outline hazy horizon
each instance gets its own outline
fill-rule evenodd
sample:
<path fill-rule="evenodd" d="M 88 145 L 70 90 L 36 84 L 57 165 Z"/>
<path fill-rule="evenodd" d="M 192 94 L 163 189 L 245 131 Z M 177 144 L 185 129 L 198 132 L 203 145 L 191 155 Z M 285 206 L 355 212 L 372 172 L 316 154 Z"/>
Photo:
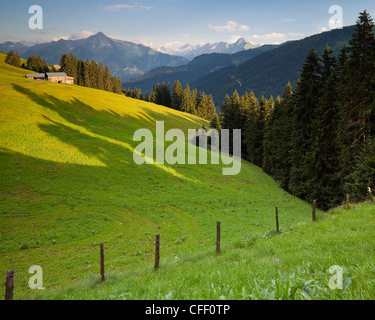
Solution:
<path fill-rule="evenodd" d="M 331 5 L 340 5 L 343 11 L 343 26 L 355 25 L 359 12 L 366 10 L 375 17 L 375 2 L 367 0 L 353 2 L 346 0 L 329 3 L 323 0 L 319 0 L 312 3 L 302 3 L 296 0 L 280 1 L 271 0 L 262 2 L 235 0 L 230 2 L 219 0 L 214 2 L 172 0 L 108 1 L 103 5 L 102 1 L 94 0 L 75 2 L 68 0 L 63 3 L 43 0 L 37 4 L 43 8 L 43 30 L 31 30 L 28 25 L 31 15 L 28 11 L 31 4 L 25 0 L 14 2 L 2 3 L 0 14 L 0 43 L 10 42 L 19 42 L 28 45 L 65 39 L 75 40 L 89 37 L 99 32 L 116 39 L 138 43 L 157 49 L 163 48 L 177 48 L 187 43 L 192 45 L 223 42 L 233 43 L 243 37 L 255 45 L 283 43 L 287 41 L 300 39 L 329 30 L 329 20 L 332 15 L 328 12 Z"/>

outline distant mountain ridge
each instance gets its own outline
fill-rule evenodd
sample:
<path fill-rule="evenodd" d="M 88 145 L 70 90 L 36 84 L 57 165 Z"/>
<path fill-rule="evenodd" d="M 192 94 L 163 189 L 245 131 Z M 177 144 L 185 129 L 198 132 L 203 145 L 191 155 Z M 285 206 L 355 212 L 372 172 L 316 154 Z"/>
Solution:
<path fill-rule="evenodd" d="M 219 109 L 224 99 L 226 94 L 232 95 L 236 89 L 241 95 L 247 92 L 254 92 L 259 99 L 263 94 L 268 99 L 272 94 L 276 99 L 277 95 L 281 96 L 288 82 L 290 82 L 294 88 L 299 78 L 302 66 L 309 51 L 312 47 L 321 55 L 326 45 L 329 45 L 333 50 L 335 55 L 338 55 L 342 47 L 347 44 L 351 38 L 354 31 L 354 27 L 351 26 L 340 29 L 336 29 L 318 34 L 299 40 L 287 42 L 270 51 L 262 53 L 239 65 L 233 65 L 208 74 L 190 83 L 190 86 L 213 96 L 215 104 Z"/>
<path fill-rule="evenodd" d="M 188 60 L 182 57 L 162 53 L 143 45 L 111 38 L 100 32 L 85 39 L 73 40 L 64 40 L 54 41 L 35 45 L 26 49 L 22 47 L 18 50 L 22 58 L 26 58 L 29 56 L 38 54 L 45 59 L 48 64 L 55 64 L 59 63 L 61 55 L 65 53 L 69 54 L 73 53 L 77 58 L 85 60 L 88 59 L 107 64 L 110 68 L 113 74 L 121 76 L 121 80 L 124 81 L 142 75 L 155 68 L 163 66 L 177 66 L 186 64 Z M 3 44 L 3 50 L 0 48 L 3 52 L 8 52 L 10 47 L 13 43 Z"/>
<path fill-rule="evenodd" d="M 19 42 L 11 42 L 9 41 L 2 44 L 0 44 L 0 51 L 7 53 L 12 50 L 15 52 L 17 52 L 22 56 L 23 56 L 25 52 L 29 49 L 29 47 Z"/>
<path fill-rule="evenodd" d="M 138 78 L 127 81 L 123 84 L 124 87 L 137 88 L 142 90 L 142 92 L 151 92 L 154 84 L 166 82 L 172 85 L 175 80 L 179 80 L 184 87 L 188 83 L 190 84 L 200 78 L 230 66 L 238 65 L 247 61 L 258 55 L 271 50 L 277 47 L 277 45 L 266 45 L 262 47 L 241 51 L 235 54 L 218 54 L 220 53 L 204 54 L 196 57 L 190 62 L 187 65 L 175 67 L 163 67 L 157 68 Z"/>
<path fill-rule="evenodd" d="M 192 45 L 187 43 L 176 49 L 170 49 L 166 46 L 159 48 L 161 52 L 173 55 L 181 56 L 191 60 L 198 56 L 204 54 L 219 53 L 230 54 L 234 54 L 246 50 L 255 48 L 256 46 L 244 38 L 239 38 L 236 42 L 232 43 L 223 42 L 213 43 L 208 43 L 201 45 Z"/>

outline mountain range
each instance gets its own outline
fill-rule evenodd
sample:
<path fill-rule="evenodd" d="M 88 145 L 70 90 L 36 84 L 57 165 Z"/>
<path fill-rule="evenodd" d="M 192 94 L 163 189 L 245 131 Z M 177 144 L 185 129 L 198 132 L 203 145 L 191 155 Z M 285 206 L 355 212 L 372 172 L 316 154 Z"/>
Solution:
<path fill-rule="evenodd" d="M 244 38 L 239 38 L 236 42 L 232 43 L 225 42 L 211 43 L 202 44 L 194 45 L 187 43 L 181 46 L 176 49 L 172 49 L 166 46 L 163 46 L 158 50 L 162 52 L 173 55 L 181 56 L 191 60 L 200 55 L 207 54 L 215 53 L 234 54 L 246 50 L 255 48 L 256 46 Z"/>
<path fill-rule="evenodd" d="M 262 53 L 245 62 L 238 65 L 232 65 L 214 72 L 207 74 L 192 82 L 190 86 L 206 93 L 212 94 L 216 106 L 221 106 L 226 94 L 232 94 L 236 89 L 241 95 L 247 92 L 254 92 L 259 99 L 263 94 L 267 99 L 272 95 L 276 98 L 278 94 L 280 97 L 289 81 L 293 87 L 295 87 L 300 75 L 303 64 L 309 51 L 314 48 L 320 56 L 326 46 L 330 46 L 336 56 L 338 55 L 342 47 L 347 44 L 351 38 L 354 31 L 354 25 L 340 29 L 336 29 L 315 35 L 299 40 L 287 42 L 267 52 Z"/>
<path fill-rule="evenodd" d="M 140 76 L 155 68 L 162 66 L 175 66 L 187 64 L 188 59 L 178 56 L 174 56 L 159 52 L 149 47 L 143 45 L 111 38 L 100 32 L 85 39 L 73 40 L 64 40 L 54 41 L 35 45 L 31 47 L 26 47 L 19 43 L 8 42 L 0 46 L 0 51 L 7 52 L 12 49 L 18 51 L 22 59 L 32 55 L 39 55 L 46 60 L 47 64 L 58 64 L 60 60 L 61 55 L 65 53 L 73 53 L 77 58 L 85 60 L 94 60 L 108 65 L 112 73 L 120 76 L 122 81 Z"/>
<path fill-rule="evenodd" d="M 287 42 L 281 45 L 268 45 L 252 48 L 235 53 L 215 53 L 199 55 L 191 61 L 184 57 L 166 54 L 140 44 L 114 39 L 106 36 L 101 32 L 86 39 L 74 40 L 61 40 L 27 47 L 21 43 L 8 42 L 0 46 L 0 51 L 7 52 L 12 49 L 19 52 L 23 59 L 33 54 L 40 54 L 50 64 L 59 63 L 60 57 L 63 53 L 72 53 L 79 58 L 99 61 L 109 66 L 113 74 L 120 75 L 123 82 L 123 87 L 139 88 L 144 92 L 151 92 L 153 85 L 164 82 L 172 83 L 179 79 L 182 85 L 189 83 L 191 88 L 195 88 L 213 96 L 215 104 L 219 109 L 226 94 L 232 94 L 236 89 L 240 95 L 252 90 L 258 98 L 263 95 L 267 97 L 281 95 L 289 81 L 294 86 L 299 77 L 302 65 L 309 51 L 313 46 L 320 55 L 327 44 L 338 54 L 340 49 L 349 41 L 355 28 L 351 26 L 337 29 L 311 36 L 301 40 Z M 232 47 L 224 43 L 203 46 L 195 50 L 239 50 L 251 44 L 244 39 L 240 39 Z M 194 52 L 186 47 L 186 52 Z"/>
<path fill-rule="evenodd" d="M 0 44 L 0 51 L 7 53 L 12 50 L 15 52 L 17 52 L 21 55 L 20 56 L 24 57 L 24 53 L 29 49 L 29 47 L 19 42 L 11 42 L 10 41 Z"/>
<path fill-rule="evenodd" d="M 299 77 L 302 66 L 308 53 L 311 48 L 317 49 L 319 56 L 327 45 L 331 46 L 336 56 L 342 47 L 350 40 L 354 30 L 353 26 L 341 28 L 317 34 L 297 41 L 290 41 L 278 46 L 264 46 L 243 51 L 236 54 L 214 54 L 198 56 L 187 65 L 173 68 L 158 68 L 140 77 L 124 83 L 124 87 L 139 88 L 143 91 L 151 90 L 153 84 L 178 80 L 183 84 L 189 82 L 190 87 L 213 95 L 215 104 L 219 111 L 226 94 L 231 95 L 236 89 L 240 95 L 252 91 L 259 99 L 263 94 L 267 99 L 272 95 L 276 97 L 283 94 L 284 89 L 289 81 L 294 87 Z"/>
<path fill-rule="evenodd" d="M 141 89 L 142 92 L 150 92 L 155 84 L 163 82 L 173 84 L 174 80 L 179 80 L 184 87 L 188 83 L 193 83 L 204 76 L 215 73 L 227 67 L 243 63 L 262 53 L 272 50 L 278 46 L 276 45 L 265 45 L 257 48 L 241 51 L 235 54 L 226 54 L 218 53 L 204 54 L 196 57 L 186 65 L 175 67 L 163 67 L 157 68 L 138 78 L 127 81 L 122 85 L 125 87 Z"/>

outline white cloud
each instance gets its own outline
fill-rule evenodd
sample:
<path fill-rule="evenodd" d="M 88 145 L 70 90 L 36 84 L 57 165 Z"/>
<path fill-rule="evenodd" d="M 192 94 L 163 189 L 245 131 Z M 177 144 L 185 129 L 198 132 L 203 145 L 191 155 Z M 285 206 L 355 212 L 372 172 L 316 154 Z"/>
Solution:
<path fill-rule="evenodd" d="M 103 8 L 107 11 L 112 12 L 117 12 L 123 9 L 128 10 L 149 10 L 153 8 L 154 7 L 149 6 L 135 5 L 121 4 L 117 4 L 119 5 L 114 5 L 106 6 Z"/>
<path fill-rule="evenodd" d="M 234 21 L 229 20 L 225 25 L 219 26 L 215 26 L 211 24 L 209 26 L 210 29 L 220 32 L 228 32 L 243 31 L 247 31 L 251 28 L 245 25 L 238 25 L 238 23 Z"/>
<path fill-rule="evenodd" d="M 329 30 L 328 28 L 324 27 L 320 27 L 317 29 L 321 32 L 325 32 Z"/>
<path fill-rule="evenodd" d="M 53 41 L 66 40 L 70 39 L 69 38 L 69 37 L 60 36 L 62 37 L 55 37 L 51 40 Z"/>
<path fill-rule="evenodd" d="M 306 35 L 302 33 L 288 33 L 289 36 L 296 37 L 303 37 Z"/>
<path fill-rule="evenodd" d="M 76 33 L 69 35 L 71 36 L 66 36 L 56 37 L 51 40 L 54 41 L 58 41 L 62 39 L 65 40 L 73 40 L 84 39 L 89 37 L 93 35 L 94 35 L 94 33 L 90 31 L 86 30 L 82 30 L 81 32 Z"/>
<path fill-rule="evenodd" d="M 89 37 L 93 35 L 94 35 L 94 33 L 90 31 L 86 30 L 83 30 L 83 31 L 76 33 L 70 35 L 69 40 L 73 40 L 84 39 Z"/>
<path fill-rule="evenodd" d="M 239 35 L 232 35 L 229 41 L 228 42 L 228 43 L 232 44 L 236 42 L 241 38 L 243 37 Z"/>
<path fill-rule="evenodd" d="M 173 52 L 174 54 L 177 50 L 178 52 L 180 48 L 186 45 L 191 46 L 188 43 L 180 41 L 170 41 L 172 42 L 163 43 L 162 45 L 158 46 L 155 45 L 151 47 L 158 51 L 165 53 L 169 53 Z"/>
<path fill-rule="evenodd" d="M 251 36 L 251 38 L 256 39 L 261 39 L 265 40 L 270 39 L 284 39 L 288 36 L 286 34 L 278 33 L 274 33 L 276 32 L 268 34 L 260 35 L 256 35 L 256 34 Z"/>
<path fill-rule="evenodd" d="M 274 33 L 270 33 L 261 35 L 255 34 L 248 37 L 246 37 L 250 40 L 252 40 L 256 43 L 261 45 L 266 44 L 279 44 L 287 41 L 296 40 L 303 38 L 305 35 L 301 33 L 285 33 L 287 34 L 272 32 Z"/>
<path fill-rule="evenodd" d="M 135 43 L 141 44 L 145 46 L 150 47 L 154 49 L 155 49 L 156 45 L 155 43 L 149 41 L 145 38 L 140 38 L 136 39 L 132 39 L 128 41 L 131 41 Z"/>

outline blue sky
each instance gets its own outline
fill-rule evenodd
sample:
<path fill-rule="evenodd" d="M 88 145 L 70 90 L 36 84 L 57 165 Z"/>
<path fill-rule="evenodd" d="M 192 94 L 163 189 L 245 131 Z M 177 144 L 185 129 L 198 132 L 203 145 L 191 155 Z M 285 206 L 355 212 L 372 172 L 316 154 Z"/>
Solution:
<path fill-rule="evenodd" d="M 329 29 L 329 20 L 332 15 L 328 11 L 333 4 L 343 7 L 343 26 L 354 24 L 360 12 L 366 9 L 375 19 L 375 0 L 338 0 L 334 1 L 318 0 L 289 0 L 285 1 L 267 0 L 259 1 L 229 0 L 108 0 L 104 1 L 92 0 L 48 0 L 28 1 L 24 0 L 10 1 L 1 0 L 0 9 L 0 43 L 7 41 L 36 42 L 45 42 L 61 38 L 74 39 L 85 37 L 100 31 L 115 38 L 146 44 L 156 48 L 162 45 L 173 46 L 188 42 L 192 44 L 223 41 L 233 41 L 240 37 L 244 37 L 256 44 L 278 43 L 301 38 L 324 31 Z M 43 9 L 43 30 L 31 30 L 27 24 L 32 15 L 28 13 L 29 6 L 39 4 Z"/>

